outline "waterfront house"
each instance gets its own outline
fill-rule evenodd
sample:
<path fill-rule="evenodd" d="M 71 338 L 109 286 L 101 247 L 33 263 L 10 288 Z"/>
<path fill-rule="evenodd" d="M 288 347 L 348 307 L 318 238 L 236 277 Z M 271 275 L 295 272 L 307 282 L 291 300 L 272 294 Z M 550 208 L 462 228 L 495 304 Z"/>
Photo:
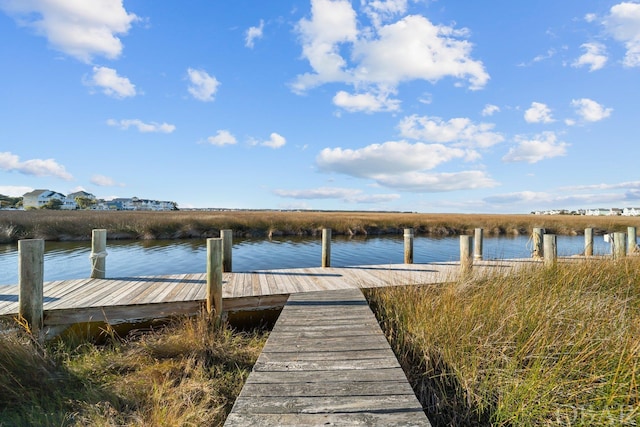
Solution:
<path fill-rule="evenodd" d="M 78 209 L 75 200 L 67 198 L 64 194 L 45 189 L 37 189 L 23 195 L 23 205 L 24 209 L 33 208 L 39 209 L 46 205 L 53 199 L 59 199 L 62 203 L 60 208 L 67 210 Z"/>
<path fill-rule="evenodd" d="M 622 212 L 622 216 L 640 216 L 640 208 L 636 207 L 637 208 L 629 207 L 628 208 L 624 208 Z"/>

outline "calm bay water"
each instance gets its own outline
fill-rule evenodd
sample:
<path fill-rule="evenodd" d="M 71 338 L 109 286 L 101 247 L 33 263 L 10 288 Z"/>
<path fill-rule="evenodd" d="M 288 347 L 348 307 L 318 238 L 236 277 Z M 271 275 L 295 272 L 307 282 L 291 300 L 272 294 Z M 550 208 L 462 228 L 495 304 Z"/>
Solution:
<path fill-rule="evenodd" d="M 119 241 L 107 241 L 106 277 L 138 276 L 205 272 L 206 268 L 206 242 L 202 239 L 187 240 Z M 321 238 L 296 238 L 287 237 L 270 239 L 246 239 L 234 238 L 233 251 L 233 271 L 239 271 L 320 266 L 321 261 Z M 358 265 L 367 265 L 403 262 L 404 243 L 402 235 L 348 238 L 334 235 L 331 247 L 331 265 L 335 267 Z M 45 281 L 84 278 L 90 275 L 90 242 L 45 242 Z M 459 259 L 459 237 L 439 238 L 416 236 L 414 240 L 414 263 L 455 261 Z M 528 236 L 484 238 L 484 259 L 509 258 L 526 258 L 531 256 L 531 243 Z M 0 245 L 0 285 L 18 283 L 18 261 L 17 244 Z M 565 256 L 583 253 L 584 236 L 558 236 L 558 255 Z M 605 243 L 602 236 L 595 236 L 594 254 L 610 253 L 609 245 Z"/>

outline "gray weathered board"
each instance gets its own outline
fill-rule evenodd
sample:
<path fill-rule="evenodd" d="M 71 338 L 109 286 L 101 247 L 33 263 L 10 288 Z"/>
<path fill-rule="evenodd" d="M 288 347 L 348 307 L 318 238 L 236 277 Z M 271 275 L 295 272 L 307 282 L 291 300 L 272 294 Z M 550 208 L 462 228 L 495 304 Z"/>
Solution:
<path fill-rule="evenodd" d="M 294 294 L 289 298 L 226 422 L 226 427 L 253 426 L 363 425 L 370 426 L 430 426 L 429 422 L 364 297 L 359 288 Z"/>

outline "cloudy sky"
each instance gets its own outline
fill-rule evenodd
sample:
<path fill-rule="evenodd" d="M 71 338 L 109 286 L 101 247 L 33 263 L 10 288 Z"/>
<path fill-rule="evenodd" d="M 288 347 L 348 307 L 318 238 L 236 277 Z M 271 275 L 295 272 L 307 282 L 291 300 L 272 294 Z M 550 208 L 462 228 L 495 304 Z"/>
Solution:
<path fill-rule="evenodd" d="M 181 207 L 319 209 L 521 213 L 544 209 L 640 206 L 639 128 L 640 114 L 640 2 L 569 0 L 454 2 L 431 0 L 191 1 L 91 0 L 0 0 L 0 112 L 0 194 L 17 196 L 36 188 L 68 193 L 82 188 L 101 198 L 134 197 L 175 201 Z"/>

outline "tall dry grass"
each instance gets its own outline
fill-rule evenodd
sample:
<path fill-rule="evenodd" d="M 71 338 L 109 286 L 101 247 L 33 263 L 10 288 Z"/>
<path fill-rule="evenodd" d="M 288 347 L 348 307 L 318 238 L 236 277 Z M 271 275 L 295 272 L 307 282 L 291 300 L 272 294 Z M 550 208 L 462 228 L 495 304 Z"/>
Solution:
<path fill-rule="evenodd" d="M 239 236 L 317 235 L 325 228 L 331 228 L 335 235 L 352 235 L 401 233 L 404 228 L 414 228 L 416 234 L 443 236 L 470 233 L 476 228 L 484 228 L 486 235 L 529 235 L 533 227 L 543 227 L 550 233 L 563 235 L 580 234 L 588 227 L 594 228 L 596 233 L 619 231 L 626 231 L 627 226 L 640 227 L 640 217 L 537 216 L 533 215 L 435 214 L 368 212 L 330 212 L 230 211 L 169 211 L 165 212 L 121 211 L 69 211 L 34 210 L 30 211 L 0 211 L 0 243 L 6 243 L 28 238 L 42 238 L 46 240 L 90 240 L 92 229 L 107 228 L 109 239 L 169 239 L 218 237 L 220 229 L 232 229 Z"/>
<path fill-rule="evenodd" d="M 239 332 L 225 325 L 217 328 L 203 316 L 197 319 L 184 319 L 164 328 L 126 339 L 120 339 L 111 332 L 107 344 L 98 345 L 82 339 L 71 339 L 40 345 L 27 333 L 16 331 L 0 333 L 0 426 L 189 426 L 218 426 L 222 425 L 266 340 L 266 333 L 262 331 Z"/>
<path fill-rule="evenodd" d="M 550 426 L 634 426 L 640 424 L 640 259 L 634 257 L 623 261 L 599 260 L 559 265 L 554 268 L 534 268 L 507 275 L 485 274 L 465 281 L 457 280 L 445 286 L 402 287 L 371 291 L 369 298 L 419 397 L 435 425 Z"/>

